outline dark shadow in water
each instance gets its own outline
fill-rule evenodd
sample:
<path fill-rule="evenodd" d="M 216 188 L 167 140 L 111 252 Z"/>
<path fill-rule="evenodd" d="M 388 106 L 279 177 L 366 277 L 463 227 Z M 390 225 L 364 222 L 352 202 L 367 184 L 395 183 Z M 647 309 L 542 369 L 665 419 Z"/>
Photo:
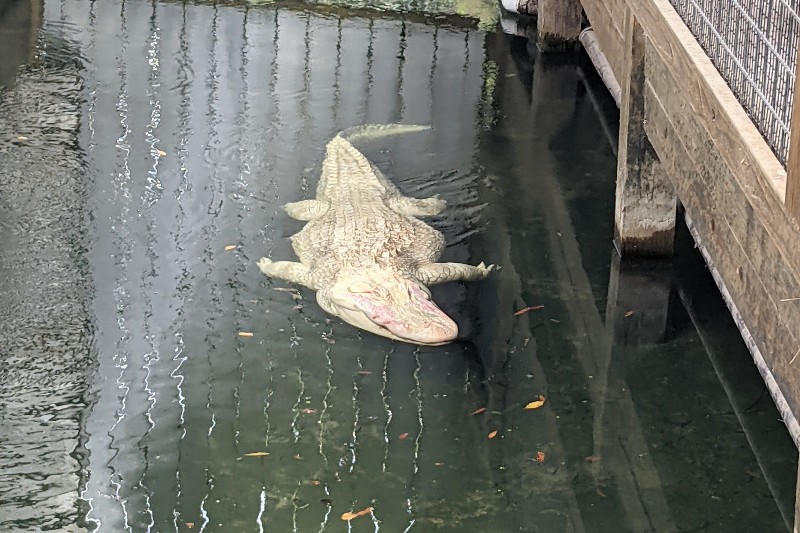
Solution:
<path fill-rule="evenodd" d="M 642 264 L 620 263 L 612 254 L 615 119 L 593 73 L 572 58 L 541 59 L 530 53 L 526 41 L 441 21 L 295 9 L 164 2 L 63 0 L 46 2 L 39 44 L 42 61 L 22 72 L 0 102 L 0 132 L 13 132 L 0 147 L 3 288 L 0 529 L 84 527 L 110 531 L 340 531 L 344 512 L 373 508 L 350 523 L 352 531 L 719 531 L 780 529 L 791 508 L 791 471 L 794 453 L 734 327 L 720 310 L 698 307 L 693 295 L 709 291 L 699 264 Z M 292 259 L 288 237 L 300 228 L 279 206 L 313 195 L 325 142 L 339 130 L 358 123 L 432 123 L 434 130 L 359 146 L 407 195 L 445 197 L 449 210 L 429 222 L 445 232 L 449 245 L 442 260 L 497 263 L 503 268 L 484 282 L 435 287 L 434 299 L 460 323 L 462 338 L 449 346 L 422 348 L 388 341 L 354 329 L 320 311 L 312 293 L 265 279 L 253 264 L 261 256 Z M 546 402 L 538 410 L 523 409 L 542 394 Z"/>
<path fill-rule="evenodd" d="M 36 38 L 42 22 L 42 0 L 0 0 L 0 34 L 3 38 L 3 52 L 0 56 L 0 92 L 12 86 L 19 67 L 31 60 L 35 50 Z"/>

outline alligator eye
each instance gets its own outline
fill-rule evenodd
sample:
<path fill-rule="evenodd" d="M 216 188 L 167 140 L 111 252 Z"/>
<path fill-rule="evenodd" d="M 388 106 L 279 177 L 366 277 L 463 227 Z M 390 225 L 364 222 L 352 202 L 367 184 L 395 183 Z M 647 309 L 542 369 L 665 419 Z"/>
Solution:
<path fill-rule="evenodd" d="M 368 283 L 361 281 L 356 281 L 348 286 L 348 291 L 354 293 L 369 293 L 373 291 L 373 286 Z"/>

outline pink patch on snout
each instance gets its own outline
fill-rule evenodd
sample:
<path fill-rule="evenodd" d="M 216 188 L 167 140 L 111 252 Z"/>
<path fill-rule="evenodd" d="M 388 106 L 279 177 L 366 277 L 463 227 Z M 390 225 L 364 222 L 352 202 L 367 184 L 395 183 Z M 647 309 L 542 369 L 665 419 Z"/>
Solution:
<path fill-rule="evenodd" d="M 405 306 L 414 306 L 414 313 L 407 313 L 415 318 L 413 322 L 401 313 L 397 313 L 391 306 L 378 304 L 368 298 L 357 296 L 353 299 L 366 315 L 376 324 L 385 328 L 398 337 L 422 344 L 440 344 L 452 341 L 457 337 L 458 328 L 455 322 L 431 301 L 427 299 L 427 294 L 410 284 L 409 289 L 410 302 Z"/>

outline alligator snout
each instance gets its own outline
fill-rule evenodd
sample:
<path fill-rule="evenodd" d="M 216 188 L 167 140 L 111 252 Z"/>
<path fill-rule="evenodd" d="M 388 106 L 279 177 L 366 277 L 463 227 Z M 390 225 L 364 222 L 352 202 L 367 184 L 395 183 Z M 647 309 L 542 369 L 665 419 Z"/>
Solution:
<path fill-rule="evenodd" d="M 414 343 L 425 345 L 439 345 L 449 343 L 456 339 L 458 333 L 458 329 L 456 323 L 446 316 L 447 322 L 442 321 L 437 324 L 428 324 L 421 328 L 395 333 L 400 337 Z"/>
<path fill-rule="evenodd" d="M 395 337 L 405 341 L 423 345 L 438 345 L 448 343 L 456 339 L 458 332 L 457 324 L 448 316 L 437 308 L 438 313 L 412 319 L 398 320 L 397 317 L 376 315 L 372 317 L 374 323 L 390 332 Z"/>

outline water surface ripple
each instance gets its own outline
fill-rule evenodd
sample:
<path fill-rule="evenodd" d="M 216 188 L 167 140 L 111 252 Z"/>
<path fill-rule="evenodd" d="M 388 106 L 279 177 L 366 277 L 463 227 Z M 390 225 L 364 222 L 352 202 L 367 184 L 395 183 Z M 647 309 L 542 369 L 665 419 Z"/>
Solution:
<path fill-rule="evenodd" d="M 657 335 L 638 344 L 627 341 L 642 334 L 621 324 L 626 283 L 610 258 L 615 155 L 603 132 L 613 114 L 601 109 L 577 63 L 537 64 L 521 42 L 463 25 L 382 14 L 346 16 L 340 11 L 185 2 L 45 0 L 35 48 L 15 62 L 13 81 L 0 94 L 0 467 L 0 531 L 382 531 L 629 531 L 701 528 L 730 532 L 732 523 L 782 527 L 779 475 L 751 451 L 703 348 L 669 281 L 654 308 L 672 309 Z M 254 265 L 258 257 L 293 258 L 288 238 L 302 226 L 285 215 L 282 204 L 313 196 L 325 142 L 338 131 L 357 124 L 391 122 L 432 124 L 433 131 L 364 144 L 363 152 L 410 196 L 442 195 L 448 211 L 429 222 L 447 235 L 446 261 L 499 263 L 504 269 L 482 284 L 436 286 L 433 297 L 459 323 L 463 339 L 445 347 L 414 347 L 361 332 L 322 312 L 309 291 L 265 278 Z M 757 399 L 761 432 L 781 433 L 768 400 Z M 539 411 L 521 409 L 541 394 L 548 400 Z M 703 389 L 693 402 L 676 399 L 698 385 Z M 515 317 L 514 311 L 538 303 L 545 308 Z M 349 524 L 340 515 L 369 508 Z"/>

